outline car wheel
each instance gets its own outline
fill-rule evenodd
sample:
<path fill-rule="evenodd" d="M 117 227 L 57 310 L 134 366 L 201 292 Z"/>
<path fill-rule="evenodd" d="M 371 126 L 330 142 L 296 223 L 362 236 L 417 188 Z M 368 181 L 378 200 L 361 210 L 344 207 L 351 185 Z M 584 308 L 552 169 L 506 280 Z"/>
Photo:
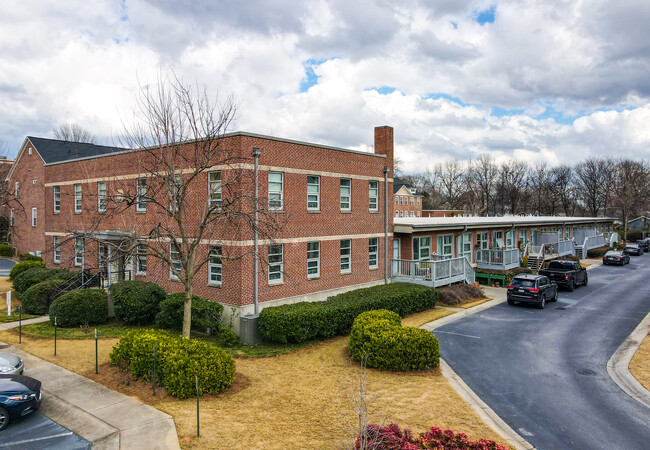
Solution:
<path fill-rule="evenodd" d="M 0 430 L 3 430 L 9 425 L 10 419 L 9 413 L 6 408 L 0 406 Z"/>
<path fill-rule="evenodd" d="M 545 297 L 542 297 L 540 303 L 538 304 L 538 308 L 540 309 L 544 309 L 545 307 L 545 302 L 546 304 Z"/>
<path fill-rule="evenodd" d="M 557 289 L 555 293 L 552 301 L 555 302 L 559 301 L 558 300 L 558 291 Z"/>
<path fill-rule="evenodd" d="M 508 298 L 507 301 L 509 305 L 514 305 L 515 303 L 515 301 L 511 299 Z"/>
<path fill-rule="evenodd" d="M 574 281 L 572 280 L 571 279 L 568 285 L 568 290 L 572 292 L 573 292 L 575 288 Z"/>
<path fill-rule="evenodd" d="M 588 284 L 588 277 L 585 273 L 585 277 L 584 281 L 583 286 L 587 286 Z"/>

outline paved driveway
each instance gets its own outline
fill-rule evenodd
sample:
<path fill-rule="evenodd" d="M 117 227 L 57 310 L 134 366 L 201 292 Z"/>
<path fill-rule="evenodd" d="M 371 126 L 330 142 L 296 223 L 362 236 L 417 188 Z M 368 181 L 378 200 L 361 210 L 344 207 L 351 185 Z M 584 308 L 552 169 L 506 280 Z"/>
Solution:
<path fill-rule="evenodd" d="M 606 369 L 607 361 L 650 310 L 650 255 L 632 258 L 630 266 L 602 266 L 589 271 L 589 286 L 578 288 L 573 292 L 560 291 L 559 303 L 551 303 L 542 311 L 526 305 L 510 306 L 505 303 L 441 327 L 433 332 L 440 341 L 441 355 L 459 376 L 507 423 L 534 446 L 541 449 L 574 448 L 648 449 L 650 441 L 650 410 L 627 395 L 611 380 Z"/>
<path fill-rule="evenodd" d="M 0 447 L 9 450 L 29 449 L 33 450 L 38 449 L 52 449 L 83 450 L 91 448 L 91 443 L 68 430 L 60 426 L 37 411 L 23 418 L 11 422 L 7 429 L 0 431 Z"/>
<path fill-rule="evenodd" d="M 9 259 L 1 258 L 0 259 L 0 277 L 4 277 L 9 276 L 9 273 L 11 269 L 16 263 L 16 262 Z"/>

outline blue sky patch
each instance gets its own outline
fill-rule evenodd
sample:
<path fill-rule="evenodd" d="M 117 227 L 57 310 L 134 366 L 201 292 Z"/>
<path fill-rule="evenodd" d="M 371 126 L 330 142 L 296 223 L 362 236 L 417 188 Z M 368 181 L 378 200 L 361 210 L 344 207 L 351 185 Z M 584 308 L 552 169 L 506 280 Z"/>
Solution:
<path fill-rule="evenodd" d="M 434 99 L 434 100 L 442 98 L 448 100 L 457 104 L 464 107 L 475 106 L 481 107 L 481 104 L 464 103 L 460 98 L 451 96 L 451 95 L 444 93 L 432 93 L 423 97 L 423 99 Z"/>
<path fill-rule="evenodd" d="M 493 106 L 491 109 L 490 114 L 491 116 L 500 117 L 509 116 L 520 115 L 524 113 L 525 109 L 508 109 L 502 108 L 498 106 Z"/>
<path fill-rule="evenodd" d="M 475 21 L 481 25 L 483 25 L 486 23 L 492 23 L 495 21 L 495 17 L 496 5 L 492 5 L 491 7 L 485 10 L 479 11 L 476 12 L 473 18 Z"/>
<path fill-rule="evenodd" d="M 305 76 L 301 79 L 299 88 L 299 92 L 303 93 L 307 91 L 311 87 L 318 84 L 318 77 L 315 73 L 314 68 L 327 61 L 335 58 L 330 58 L 328 59 L 308 59 L 302 63 L 305 70 Z"/>
<path fill-rule="evenodd" d="M 373 87 L 364 89 L 364 91 L 368 91 L 373 90 L 377 91 L 379 94 L 383 95 L 387 95 L 392 93 L 396 91 L 396 88 L 388 86 L 382 86 L 378 87 Z"/>

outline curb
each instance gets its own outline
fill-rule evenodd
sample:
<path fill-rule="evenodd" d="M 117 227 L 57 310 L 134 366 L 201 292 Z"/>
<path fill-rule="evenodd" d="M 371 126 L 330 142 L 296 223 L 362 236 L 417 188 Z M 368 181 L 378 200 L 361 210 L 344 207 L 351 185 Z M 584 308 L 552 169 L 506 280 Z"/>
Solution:
<path fill-rule="evenodd" d="M 614 353 L 607 363 L 607 371 L 610 377 L 623 391 L 636 400 L 650 409 L 650 392 L 644 388 L 642 384 L 629 372 L 629 365 L 634 355 L 639 347 L 650 331 L 650 314 L 649 312 L 641 322 Z"/>

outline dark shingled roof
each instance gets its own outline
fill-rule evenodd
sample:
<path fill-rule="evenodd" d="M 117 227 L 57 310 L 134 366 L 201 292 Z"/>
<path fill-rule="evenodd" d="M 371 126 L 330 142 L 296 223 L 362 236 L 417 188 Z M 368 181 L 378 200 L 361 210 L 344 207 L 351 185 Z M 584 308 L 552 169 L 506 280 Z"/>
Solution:
<path fill-rule="evenodd" d="M 396 194 L 402 186 L 406 186 L 406 188 L 410 190 L 411 189 L 415 187 L 408 183 L 407 183 L 403 180 L 397 177 L 395 177 L 393 183 L 394 190 L 394 194 Z M 420 195 L 420 193 L 416 191 L 416 195 Z"/>
<path fill-rule="evenodd" d="M 27 136 L 47 165 L 50 164 L 83 158 L 94 157 L 111 153 L 128 150 L 124 148 L 113 147 L 98 145 L 87 143 L 74 142 Z"/>

